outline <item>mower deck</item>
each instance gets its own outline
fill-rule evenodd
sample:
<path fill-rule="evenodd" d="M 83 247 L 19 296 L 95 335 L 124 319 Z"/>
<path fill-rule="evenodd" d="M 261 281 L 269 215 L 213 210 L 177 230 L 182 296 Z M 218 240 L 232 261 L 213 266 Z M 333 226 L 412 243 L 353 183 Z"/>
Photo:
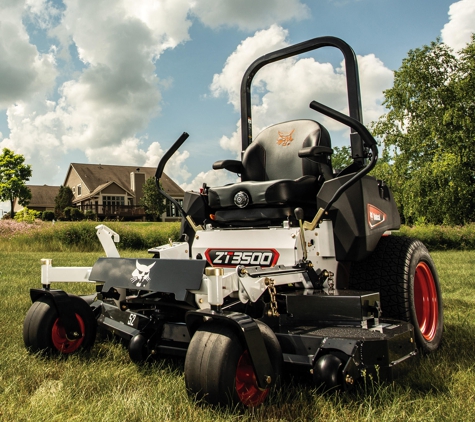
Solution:
<path fill-rule="evenodd" d="M 418 352 L 415 344 L 413 327 L 410 323 L 376 317 L 379 307 L 379 293 L 348 291 L 326 291 L 306 291 L 302 290 L 277 295 L 279 303 L 286 303 L 287 312 L 282 315 L 265 317 L 260 320 L 272 328 L 281 346 L 284 364 L 297 366 L 301 370 L 313 373 L 315 365 L 319 358 L 328 354 L 340 355 L 346 364 L 341 372 L 344 380 L 343 385 L 348 387 L 363 375 L 377 376 L 381 380 L 393 380 L 405 370 L 407 361 L 416 356 Z M 114 304 L 101 301 L 96 302 L 96 311 L 99 315 L 97 321 L 99 326 L 129 342 L 135 337 L 141 334 L 152 333 L 147 341 L 145 354 L 156 357 L 161 356 L 185 356 L 191 337 L 185 320 L 171 321 L 185 316 L 188 306 L 181 304 L 181 312 L 177 312 L 177 303 L 170 304 L 170 309 L 174 309 L 174 315 L 168 314 L 161 298 L 129 298 L 122 308 L 130 308 L 122 310 Z M 162 303 L 160 312 L 150 311 L 150 316 L 144 316 L 143 306 L 156 305 Z M 142 312 L 133 312 L 134 302 L 141 303 Z M 231 314 L 228 310 L 222 314 Z"/>

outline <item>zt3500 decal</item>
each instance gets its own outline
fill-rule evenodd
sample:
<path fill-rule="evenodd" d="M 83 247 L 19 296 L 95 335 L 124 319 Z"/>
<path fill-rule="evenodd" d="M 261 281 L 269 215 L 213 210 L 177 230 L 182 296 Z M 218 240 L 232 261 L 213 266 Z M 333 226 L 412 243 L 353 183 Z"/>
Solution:
<path fill-rule="evenodd" d="M 279 257 L 279 253 L 274 249 L 241 249 L 237 250 L 223 249 L 208 249 L 205 253 L 208 262 L 214 266 L 233 267 L 239 265 L 243 265 L 267 267 L 275 266 Z"/>

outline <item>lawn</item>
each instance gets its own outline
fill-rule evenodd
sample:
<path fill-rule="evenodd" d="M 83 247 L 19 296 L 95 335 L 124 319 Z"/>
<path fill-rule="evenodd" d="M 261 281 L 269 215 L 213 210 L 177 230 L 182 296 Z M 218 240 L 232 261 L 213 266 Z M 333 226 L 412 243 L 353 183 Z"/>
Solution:
<path fill-rule="evenodd" d="M 127 350 L 119 344 L 112 342 L 97 343 L 89 353 L 71 357 L 48 359 L 28 354 L 23 346 L 22 333 L 23 319 L 30 305 L 29 289 L 40 285 L 40 258 L 51 258 L 56 266 L 88 266 L 94 263 L 101 252 L 6 252 L 0 252 L 0 291 L 4 300 L 0 312 L 1 335 L 0 344 L 0 420 L 11 421 L 252 421 L 256 420 L 287 421 L 321 420 L 334 421 L 475 421 L 475 251 L 449 251 L 432 253 L 440 275 L 445 309 L 445 333 L 442 347 L 435 354 L 421 357 L 410 373 L 394 382 L 378 384 L 369 378 L 351 393 L 322 395 L 310 384 L 286 381 L 281 389 L 262 407 L 250 410 L 213 408 L 197 402 L 186 395 L 183 372 L 183 361 L 167 359 L 148 366 L 137 366 L 130 361 Z M 90 293 L 91 286 L 67 285 L 62 287 L 73 293 Z M 146 253 L 124 251 L 125 256 L 146 256 Z"/>

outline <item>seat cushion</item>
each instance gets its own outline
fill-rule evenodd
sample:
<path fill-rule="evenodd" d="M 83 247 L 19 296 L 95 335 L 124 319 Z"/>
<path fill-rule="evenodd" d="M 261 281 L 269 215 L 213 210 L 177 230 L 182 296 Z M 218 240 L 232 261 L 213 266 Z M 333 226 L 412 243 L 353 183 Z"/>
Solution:
<path fill-rule="evenodd" d="M 248 195 L 248 205 L 252 206 L 299 203 L 309 203 L 314 204 L 316 200 L 317 188 L 317 176 L 303 176 L 295 180 L 283 179 L 257 182 L 253 181 L 242 182 L 221 187 L 209 188 L 208 195 L 209 204 L 211 208 L 216 209 L 231 207 L 240 207 L 235 200 L 236 194 L 243 192 Z"/>

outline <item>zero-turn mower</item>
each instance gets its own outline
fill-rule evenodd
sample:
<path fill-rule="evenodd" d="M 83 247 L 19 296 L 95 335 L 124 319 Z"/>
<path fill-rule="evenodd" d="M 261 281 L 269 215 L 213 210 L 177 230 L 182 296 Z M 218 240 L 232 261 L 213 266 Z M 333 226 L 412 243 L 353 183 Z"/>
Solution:
<path fill-rule="evenodd" d="M 24 321 L 23 336 L 26 347 L 33 352 L 69 354 L 93 347 L 97 329 L 113 333 L 127 343 L 131 360 L 138 363 L 168 355 L 184 357 L 185 384 L 190 394 L 213 404 L 260 405 L 285 372 L 302 371 L 326 389 L 349 389 L 365 375 L 391 380 L 420 354 L 435 351 L 442 340 L 443 310 L 437 271 L 425 246 L 417 240 L 389 234 L 400 227 L 400 219 L 392 193 L 384 182 L 368 175 L 377 162 L 378 150 L 375 140 L 363 124 L 356 54 L 344 41 L 333 37 L 320 37 L 276 51 L 258 59 L 246 70 L 241 87 L 242 160 L 218 160 L 212 168 L 228 170 L 240 176 L 240 182 L 218 187 L 204 186 L 200 192 L 186 192 L 183 205 L 161 191 L 182 213 L 181 240 L 150 249 L 151 258 L 121 258 L 115 246 L 120 236 L 101 224 L 96 229 L 107 256 L 99 259 L 92 268 L 54 267 L 49 259 L 42 260 L 42 289 L 31 289 L 32 305 Z M 318 122 L 306 119 L 277 123 L 252 136 L 251 83 L 255 74 L 267 64 L 323 47 L 339 48 L 345 59 L 349 116 L 313 100 L 310 108 L 351 128 L 351 166 L 337 171 L 332 168 L 332 146 L 329 132 Z M 80 298 L 50 287 L 53 282 L 85 281 L 96 285 L 96 294 Z M 189 136 L 184 132 L 160 161 L 156 174 L 157 185 L 167 161 Z"/>

